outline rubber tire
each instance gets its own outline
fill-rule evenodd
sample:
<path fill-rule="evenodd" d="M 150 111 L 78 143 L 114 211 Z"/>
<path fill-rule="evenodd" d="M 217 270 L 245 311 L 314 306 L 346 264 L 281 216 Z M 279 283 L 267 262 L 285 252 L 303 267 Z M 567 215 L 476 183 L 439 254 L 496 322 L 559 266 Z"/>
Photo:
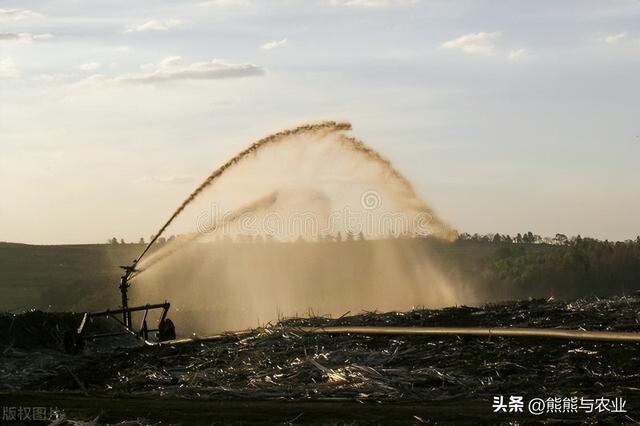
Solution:
<path fill-rule="evenodd" d="M 158 338 L 160 342 L 177 339 L 176 338 L 175 324 L 168 318 L 160 322 L 158 329 Z"/>

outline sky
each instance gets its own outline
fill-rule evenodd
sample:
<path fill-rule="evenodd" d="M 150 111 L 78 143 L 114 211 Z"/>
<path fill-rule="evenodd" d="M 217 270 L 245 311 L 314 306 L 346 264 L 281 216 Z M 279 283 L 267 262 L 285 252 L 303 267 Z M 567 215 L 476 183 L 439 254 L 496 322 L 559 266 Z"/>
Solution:
<path fill-rule="evenodd" d="M 131 242 L 154 233 L 189 192 L 216 167 L 263 135 L 306 122 L 333 118 L 353 123 L 353 133 L 390 159 L 443 218 L 462 233 L 513 233 L 529 231 L 550 237 L 559 232 L 621 241 L 640 235 L 640 0 L 495 1 L 385 0 L 137 0 L 0 0 L 0 241 L 51 244 L 104 242 L 113 235 Z"/>

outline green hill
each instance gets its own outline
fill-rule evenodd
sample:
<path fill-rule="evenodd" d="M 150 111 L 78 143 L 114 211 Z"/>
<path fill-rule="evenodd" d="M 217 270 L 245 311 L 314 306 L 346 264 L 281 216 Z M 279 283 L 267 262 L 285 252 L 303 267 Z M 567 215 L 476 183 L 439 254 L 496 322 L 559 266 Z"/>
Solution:
<path fill-rule="evenodd" d="M 474 237 L 446 243 L 429 239 L 399 239 L 395 244 L 410 245 L 411 249 L 428 251 L 430 260 L 448 277 L 473 289 L 487 301 L 536 297 L 574 298 L 579 296 L 631 293 L 640 289 L 640 240 L 624 242 L 611 242 L 580 238 L 558 244 L 504 242 Z M 107 244 L 40 246 L 0 242 L 0 310 L 19 311 L 32 309 L 51 310 L 90 310 L 119 305 L 117 285 L 121 271 L 117 266 L 128 264 L 145 248 L 142 244 Z M 281 253 L 286 262 L 294 262 L 312 254 L 314 245 L 331 245 L 326 262 L 332 262 L 345 251 L 366 250 L 367 245 L 380 242 L 351 240 L 339 242 L 333 241 L 284 243 L 272 242 L 252 243 L 272 254 Z M 241 250 L 244 243 L 234 243 L 228 252 L 231 257 L 234 250 Z"/>

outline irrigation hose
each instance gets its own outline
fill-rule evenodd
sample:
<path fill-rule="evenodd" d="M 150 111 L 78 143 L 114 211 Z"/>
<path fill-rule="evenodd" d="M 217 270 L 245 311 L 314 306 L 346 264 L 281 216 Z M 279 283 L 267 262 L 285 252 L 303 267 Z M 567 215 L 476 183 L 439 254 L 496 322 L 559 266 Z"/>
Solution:
<path fill-rule="evenodd" d="M 468 336 L 489 337 L 493 336 L 506 337 L 519 337 L 548 338 L 570 340 L 608 341 L 615 342 L 640 342 L 640 333 L 630 332 L 592 331 L 566 329 L 499 327 L 489 328 L 467 327 L 412 327 L 358 326 L 335 326 L 331 327 L 305 327 L 298 329 L 304 333 L 321 334 L 354 334 L 377 335 L 407 335 L 430 336 Z"/>
<path fill-rule="evenodd" d="M 494 327 L 490 328 L 482 327 L 403 327 L 381 326 L 331 326 L 327 327 L 303 327 L 285 328 L 284 330 L 294 333 L 307 334 L 323 334 L 338 335 L 343 334 L 405 336 L 464 336 L 487 337 L 541 338 L 588 341 L 615 342 L 640 343 L 640 333 L 630 332 L 593 331 L 566 329 L 542 328 Z M 251 330 L 242 331 L 199 338 L 185 338 L 162 342 L 163 345 L 176 345 L 220 340 L 226 338 L 247 336 L 251 334 Z"/>

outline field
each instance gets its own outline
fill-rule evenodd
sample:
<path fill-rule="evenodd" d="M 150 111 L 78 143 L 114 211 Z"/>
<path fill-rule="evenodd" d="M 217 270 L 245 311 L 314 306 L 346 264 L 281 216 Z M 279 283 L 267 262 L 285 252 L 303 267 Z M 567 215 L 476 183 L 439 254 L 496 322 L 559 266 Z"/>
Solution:
<path fill-rule="evenodd" d="M 434 421 L 485 422 L 533 421 L 531 414 L 492 414 L 492 398 L 501 395 L 519 395 L 529 398 L 623 398 L 626 402 L 625 413 L 546 414 L 544 418 L 617 424 L 634 422 L 640 415 L 640 390 L 638 384 L 639 344 L 610 343 L 531 339 L 340 335 L 312 335 L 297 330 L 302 326 L 353 325 L 431 326 L 449 325 L 466 326 L 522 326 L 639 332 L 640 297 L 616 297 L 565 302 L 537 300 L 489 305 L 478 308 L 456 308 L 381 314 L 369 313 L 332 320 L 327 318 L 289 319 L 271 327 L 222 336 L 211 341 L 148 347 L 132 344 L 122 350 L 105 343 L 90 343 L 80 356 L 60 353 L 61 333 L 77 321 L 77 315 L 34 313 L 0 317 L 3 347 L 0 370 L 7 379 L 1 384 L 0 405 L 56 406 L 72 419 L 91 419 L 97 416 L 112 422 L 144 418 L 146 422 L 169 421 L 190 424 L 219 421 L 316 423 L 336 421 L 354 424 Z M 252 411 L 244 416 L 243 407 Z"/>
<path fill-rule="evenodd" d="M 299 327 L 341 325 L 406 326 L 502 326 L 640 332 L 640 298 L 636 293 L 637 243 L 578 242 L 573 245 L 513 244 L 485 241 L 459 241 L 448 245 L 429 240 L 399 241 L 425 249 L 445 273 L 471 280 L 478 286 L 500 285 L 503 297 L 546 296 L 517 302 L 500 302 L 480 306 L 384 313 L 374 312 L 354 313 L 335 319 L 324 317 L 285 319 L 273 325 L 236 334 L 225 334 L 209 341 L 146 347 L 134 340 L 89 342 L 81 355 L 68 355 L 61 351 L 63 334 L 77 325 L 81 312 L 118 305 L 116 284 L 119 276 L 117 265 L 130 263 L 143 246 L 135 244 L 64 246 L 35 246 L 0 243 L 1 298 L 0 331 L 0 404 L 4 407 L 56 407 L 73 421 L 123 422 L 187 424 L 218 423 L 389 424 L 426 423 L 501 424 L 549 422 L 631 424 L 640 418 L 639 355 L 640 344 L 505 338 L 338 335 L 305 334 Z M 512 395 L 533 398 L 625 399 L 625 413 L 552 413 L 537 417 L 527 413 L 493 413 L 493 398 Z M 557 280 L 575 275 L 574 259 L 580 253 L 580 265 L 589 264 L 586 274 L 576 275 L 585 282 L 584 298 L 547 298 L 551 289 L 562 296 Z M 337 252 L 376 242 L 347 241 L 314 243 L 331 245 Z M 265 249 L 291 253 L 291 243 L 262 243 Z M 545 266 L 559 256 L 570 260 L 550 272 Z M 304 258 L 308 243 L 295 243 L 296 254 Z M 574 282 L 564 295 L 575 295 Z M 627 295 L 595 297 L 609 292 Z M 229 250 L 242 250 L 240 242 Z M 536 278 L 541 285 L 531 287 Z"/>

